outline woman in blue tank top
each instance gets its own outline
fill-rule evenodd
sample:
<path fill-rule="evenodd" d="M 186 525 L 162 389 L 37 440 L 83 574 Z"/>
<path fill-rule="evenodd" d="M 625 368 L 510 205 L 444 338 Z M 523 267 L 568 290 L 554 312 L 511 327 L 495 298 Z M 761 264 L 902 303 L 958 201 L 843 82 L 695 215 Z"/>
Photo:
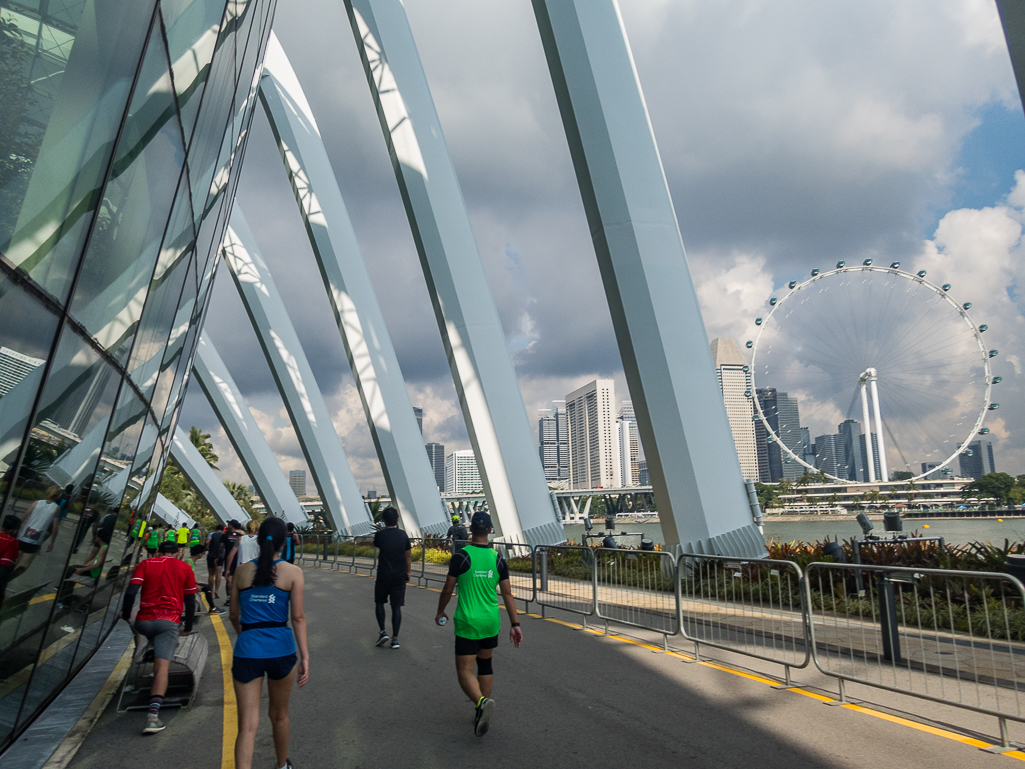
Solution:
<path fill-rule="evenodd" d="M 270 517 L 262 523 L 257 536 L 260 548 L 259 558 L 239 565 L 231 585 L 230 618 L 237 633 L 232 669 L 238 714 L 238 734 L 234 748 L 236 769 L 251 769 L 255 736 L 259 722 L 259 706 L 264 676 L 268 678 L 269 714 L 272 723 L 277 767 L 292 767 L 288 757 L 289 731 L 289 703 L 293 681 L 303 687 L 309 678 L 309 660 L 303 604 L 303 573 L 300 568 L 284 561 L 280 554 L 287 537 L 286 525 L 281 519 Z"/>

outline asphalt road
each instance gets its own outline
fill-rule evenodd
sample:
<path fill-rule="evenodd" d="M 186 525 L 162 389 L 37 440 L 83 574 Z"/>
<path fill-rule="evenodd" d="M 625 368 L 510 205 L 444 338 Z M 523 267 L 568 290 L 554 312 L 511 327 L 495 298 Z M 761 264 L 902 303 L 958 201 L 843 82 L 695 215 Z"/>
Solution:
<path fill-rule="evenodd" d="M 473 736 L 473 710 L 454 680 L 452 627 L 438 628 L 432 624 L 438 593 L 423 589 L 408 589 L 400 650 L 377 649 L 370 578 L 307 568 L 306 595 L 311 655 L 311 683 L 293 695 L 291 756 L 296 768 L 394 769 L 398 767 L 640 767 L 661 765 L 716 769 L 851 767 L 948 768 L 1012 766 L 1010 758 L 983 753 L 974 747 L 843 708 L 825 707 L 819 699 L 770 688 L 766 683 L 712 667 L 684 663 L 680 658 L 538 618 L 523 619 L 524 645 L 518 650 L 509 645 L 506 620 L 494 663 L 496 709 L 490 733 L 484 739 Z M 209 620 L 201 626 L 212 648 L 199 695 L 191 709 L 161 713 L 169 728 L 154 737 L 142 737 L 143 713 L 115 714 L 112 701 L 69 766 L 81 769 L 222 767 L 222 676 L 216 636 Z M 274 766 L 269 724 L 264 715 L 256 748 L 256 767 Z"/>

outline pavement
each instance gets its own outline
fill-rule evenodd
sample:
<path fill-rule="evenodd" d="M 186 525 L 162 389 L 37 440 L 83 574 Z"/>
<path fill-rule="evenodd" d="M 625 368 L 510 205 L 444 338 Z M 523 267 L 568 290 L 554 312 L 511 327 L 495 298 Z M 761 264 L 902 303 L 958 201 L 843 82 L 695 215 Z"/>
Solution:
<path fill-rule="evenodd" d="M 599 628 L 582 629 L 572 614 L 523 617 L 524 644 L 517 650 L 509 643 L 506 619 L 494 660 L 496 709 L 489 735 L 479 739 L 473 735 L 473 707 L 458 688 L 454 674 L 452 628 L 434 626 L 437 590 L 409 587 L 399 650 L 376 648 L 372 577 L 306 568 L 306 601 L 311 659 L 311 683 L 292 694 L 290 755 L 296 769 L 339 767 L 362 769 L 406 767 L 631 767 L 678 764 L 692 768 L 899 767 L 903 769 L 1008 766 L 1025 754 L 991 755 L 978 749 L 993 742 L 996 720 L 859 687 L 848 687 L 848 696 L 864 696 L 863 704 L 828 708 L 830 680 L 807 669 L 794 672 L 801 689 L 785 691 L 770 688 L 781 669 L 725 654 L 695 664 L 687 651 L 664 653 L 654 637 L 607 635 Z M 199 629 L 210 643 L 210 654 L 197 698 L 190 709 L 161 711 L 168 728 L 156 736 L 142 737 L 143 713 L 116 714 L 114 697 L 67 766 L 84 769 L 230 767 L 234 702 L 224 694 L 224 659 L 230 664 L 229 640 L 235 636 L 226 619 L 208 618 Z M 254 767 L 274 766 L 270 728 L 265 709 L 256 746 Z M 915 714 L 906 709 L 909 704 L 929 708 Z"/>

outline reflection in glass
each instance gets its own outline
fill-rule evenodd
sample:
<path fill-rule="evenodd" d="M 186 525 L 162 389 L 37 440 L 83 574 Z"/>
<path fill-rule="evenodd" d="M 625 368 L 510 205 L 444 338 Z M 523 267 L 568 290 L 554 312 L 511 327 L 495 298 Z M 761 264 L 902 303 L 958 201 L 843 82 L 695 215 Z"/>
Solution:
<path fill-rule="evenodd" d="M 121 3 L 109 0 L 69 3 L 4 3 L 0 16 L 0 253 L 63 303 L 110 161 L 115 139 L 145 39 L 154 3 L 148 2 Z"/>
<path fill-rule="evenodd" d="M 195 124 L 201 98 L 210 70 L 210 65 L 216 46 L 225 4 L 208 0 L 165 0 L 161 5 L 178 103 L 186 139 L 190 137 Z"/>

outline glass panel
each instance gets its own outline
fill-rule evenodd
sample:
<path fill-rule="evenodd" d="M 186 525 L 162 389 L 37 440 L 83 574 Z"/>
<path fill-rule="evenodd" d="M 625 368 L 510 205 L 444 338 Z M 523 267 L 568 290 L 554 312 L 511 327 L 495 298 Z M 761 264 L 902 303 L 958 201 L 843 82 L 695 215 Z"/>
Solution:
<path fill-rule="evenodd" d="M 172 324 L 166 347 L 164 351 L 160 377 L 152 397 L 152 407 L 155 414 L 162 414 L 170 397 L 173 404 L 177 396 L 174 387 L 179 366 L 183 347 L 193 328 L 196 291 L 194 282 L 189 277 L 192 271 L 190 267 L 186 272 L 186 277 L 180 297 L 180 302 Z"/>
<path fill-rule="evenodd" d="M 68 0 L 61 2 L 30 4 L 6 2 L 0 12 L 0 253 L 63 303 L 66 299 L 88 227 L 97 204 L 153 12 L 153 1 L 125 3 L 109 0 Z"/>
<path fill-rule="evenodd" d="M 186 138 L 190 137 L 195 124 L 201 99 L 215 49 L 225 5 L 223 0 L 164 0 L 161 5 L 176 92 Z"/>
<path fill-rule="evenodd" d="M 86 503 L 120 382 L 118 374 L 69 326 L 64 331 L 44 387 L 19 473 L 12 487 L 4 514 L 20 518 L 17 535 L 21 553 L 5 593 L 3 618 L 0 625 L 0 691 L 23 691 L 28 683 L 29 669 L 38 655 L 42 663 L 36 670 L 20 717 L 24 722 L 61 683 L 70 668 L 79 634 L 71 617 L 71 608 L 58 606 L 56 592 L 64 578 L 69 554 L 81 545 L 91 517 Z"/>
<path fill-rule="evenodd" d="M 176 114 L 165 50 L 159 35 L 153 35 L 148 47 L 110 177 L 71 306 L 72 313 L 116 359 L 123 362 L 128 355 L 146 297 L 184 160 L 184 145 Z"/>
<path fill-rule="evenodd" d="M 160 375 L 163 355 L 181 296 L 183 284 L 189 276 L 191 249 L 194 239 L 192 228 L 191 206 L 185 185 L 181 184 L 169 227 L 159 256 L 140 324 L 140 330 L 132 355 L 133 361 L 130 367 L 131 377 L 147 398 L 151 395 Z"/>
<path fill-rule="evenodd" d="M 10 474 L 28 427 L 27 419 L 42 382 L 45 360 L 49 357 L 58 323 L 57 317 L 30 295 L 4 276 L 0 274 L 0 339 L 0 503 L 12 479 Z"/>

